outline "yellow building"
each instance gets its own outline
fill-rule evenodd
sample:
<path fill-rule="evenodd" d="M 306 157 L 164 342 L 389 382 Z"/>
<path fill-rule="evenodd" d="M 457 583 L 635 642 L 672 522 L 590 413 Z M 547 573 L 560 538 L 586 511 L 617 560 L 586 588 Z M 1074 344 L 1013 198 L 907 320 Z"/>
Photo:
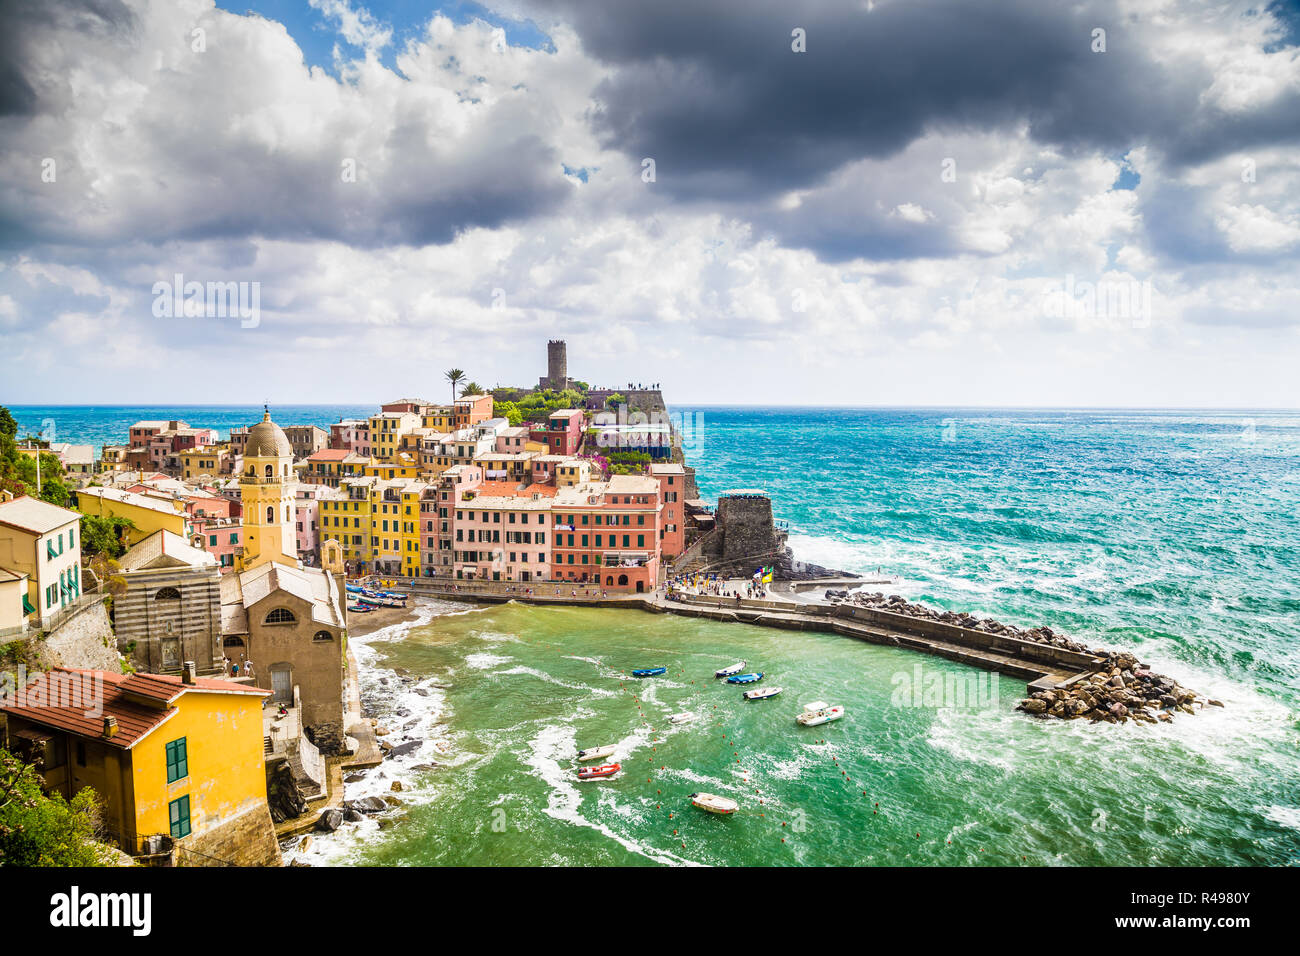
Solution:
<path fill-rule="evenodd" d="M 337 540 L 341 548 L 344 560 L 356 571 L 418 577 L 420 562 L 420 499 L 428 485 L 409 478 L 386 480 L 374 477 L 359 480 L 344 481 L 338 489 L 319 499 L 319 532 L 322 544 L 328 540 Z"/>
<path fill-rule="evenodd" d="M 2 708 L 8 719 L 7 748 L 29 759 L 40 759 L 45 789 L 70 798 L 89 785 L 103 801 L 104 827 L 131 854 L 178 852 L 179 861 L 187 865 L 279 865 L 281 861 L 267 802 L 262 702 L 271 692 L 233 681 L 193 677 L 192 670 L 177 676 L 58 669 L 38 676 Z"/>
<path fill-rule="evenodd" d="M 296 566 L 298 560 L 295 521 L 295 478 L 291 445 L 282 429 L 271 420 L 268 408 L 262 421 L 249 430 L 239 482 L 243 511 L 244 551 L 238 564 L 239 570 L 248 570 L 271 560 Z"/>
<path fill-rule="evenodd" d="M 206 475 L 215 477 L 221 474 L 230 450 L 224 446 L 213 445 L 184 450 L 179 455 L 183 479 L 191 479 Z"/>
<path fill-rule="evenodd" d="M 381 461 L 389 461 L 393 460 L 402 444 L 403 435 L 415 428 L 420 427 L 421 417 L 411 412 L 387 412 L 372 416 L 369 420 L 369 431 L 371 456 Z"/>
<path fill-rule="evenodd" d="M 161 529 L 188 538 L 188 525 L 184 501 L 105 487 L 86 487 L 75 491 L 78 509 L 84 514 L 128 518 L 136 527 L 124 530 L 123 543 L 129 548 Z"/>

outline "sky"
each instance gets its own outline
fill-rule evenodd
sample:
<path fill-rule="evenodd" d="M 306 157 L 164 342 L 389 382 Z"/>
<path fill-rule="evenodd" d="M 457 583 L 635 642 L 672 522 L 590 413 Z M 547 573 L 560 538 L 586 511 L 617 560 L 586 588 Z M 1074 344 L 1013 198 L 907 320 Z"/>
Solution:
<path fill-rule="evenodd" d="M 1300 407 L 1300 2 L 956 0 L 511 0 L 441 4 L 403 0 L 0 0 L 0 403 L 378 403 L 399 396 L 442 397 L 453 366 L 481 385 L 532 385 L 545 371 L 546 340 L 566 339 L 570 375 L 596 385 L 661 382 L 671 403 L 1264 408 Z"/>

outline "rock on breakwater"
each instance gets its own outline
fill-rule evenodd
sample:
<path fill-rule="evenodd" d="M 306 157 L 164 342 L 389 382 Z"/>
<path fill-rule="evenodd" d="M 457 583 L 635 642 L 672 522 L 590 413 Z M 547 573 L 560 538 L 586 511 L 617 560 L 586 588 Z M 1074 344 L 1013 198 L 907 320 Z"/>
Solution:
<path fill-rule="evenodd" d="M 832 590 L 826 593 L 827 600 L 839 601 L 1052 646 L 1101 658 L 1103 662 L 1096 670 L 1068 683 L 1049 690 L 1037 691 L 1019 702 L 1017 709 L 1038 717 L 1065 719 L 1086 718 L 1094 722 L 1122 723 L 1131 720 L 1148 723 L 1169 722 L 1177 712 L 1193 714 L 1205 705 L 1223 707 L 1220 701 L 1202 698 L 1167 676 L 1154 673 L 1131 653 L 1090 648 L 1061 634 L 1046 626 L 1024 629 L 988 618 L 980 619 L 968 613 L 936 610 L 895 595 L 852 593 Z"/>

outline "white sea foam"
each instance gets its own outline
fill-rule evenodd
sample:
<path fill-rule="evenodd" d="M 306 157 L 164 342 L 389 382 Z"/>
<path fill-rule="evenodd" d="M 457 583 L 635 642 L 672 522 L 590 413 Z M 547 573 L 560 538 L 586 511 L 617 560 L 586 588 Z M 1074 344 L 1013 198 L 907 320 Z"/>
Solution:
<path fill-rule="evenodd" d="M 523 758 L 534 774 L 550 788 L 545 813 L 554 819 L 576 826 L 592 829 L 617 843 L 625 849 L 658 863 L 670 865 L 696 865 L 692 862 L 668 851 L 659 850 L 635 840 L 603 823 L 588 819 L 582 814 L 583 796 L 571 769 L 561 763 L 569 764 L 576 749 L 574 741 L 574 728 L 570 725 L 548 724 L 530 742 Z M 601 799 L 616 799 L 611 795 L 598 794 L 595 801 L 599 808 Z M 623 749 L 627 740 L 618 745 Z"/>

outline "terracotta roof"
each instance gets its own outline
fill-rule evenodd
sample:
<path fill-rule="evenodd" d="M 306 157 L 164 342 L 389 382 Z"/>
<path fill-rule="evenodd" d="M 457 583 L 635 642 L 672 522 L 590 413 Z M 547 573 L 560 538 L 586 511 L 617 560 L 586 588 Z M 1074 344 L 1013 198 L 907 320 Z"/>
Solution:
<path fill-rule="evenodd" d="M 207 692 L 251 694 L 269 696 L 271 691 L 222 679 L 197 677 L 193 684 L 185 684 L 180 676 L 139 673 L 129 675 L 123 680 L 121 686 L 124 691 L 169 703 L 173 702 L 185 693 L 194 691 Z"/>
<path fill-rule="evenodd" d="M 504 481 L 484 481 L 471 490 L 477 492 L 480 497 L 520 497 L 531 498 L 533 494 L 540 494 L 546 497 L 553 497 L 558 489 L 553 485 L 535 483 L 520 487 L 520 482 Z"/>
<path fill-rule="evenodd" d="M 102 703 L 82 698 L 94 693 L 93 685 L 66 685 L 70 691 L 61 695 L 64 706 L 50 706 L 60 701 L 48 700 L 0 707 L 5 713 L 39 725 L 94 739 L 118 749 L 128 750 L 178 713 L 178 709 L 167 705 L 187 691 L 241 693 L 269 696 L 270 691 L 226 681 L 201 678 L 193 685 L 184 685 L 179 677 L 143 674 L 125 676 L 111 672 L 56 668 L 46 675 L 39 675 L 26 686 L 25 694 L 35 693 L 38 684 L 51 690 L 48 678 L 63 675 L 64 681 L 71 675 L 102 680 Z M 114 717 L 117 722 L 117 733 L 110 738 L 103 735 L 105 717 Z M 139 701 L 140 697 L 157 702 L 153 704 Z"/>
<path fill-rule="evenodd" d="M 307 461 L 341 461 L 347 457 L 351 452 L 346 449 L 323 449 L 315 452 L 308 456 Z"/>

